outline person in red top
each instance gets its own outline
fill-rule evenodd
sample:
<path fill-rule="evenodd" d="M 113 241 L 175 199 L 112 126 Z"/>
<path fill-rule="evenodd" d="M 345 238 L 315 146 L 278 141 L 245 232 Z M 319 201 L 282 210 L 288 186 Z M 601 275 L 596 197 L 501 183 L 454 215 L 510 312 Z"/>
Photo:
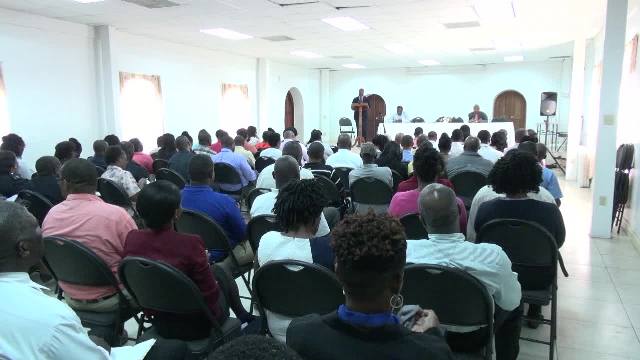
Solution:
<path fill-rule="evenodd" d="M 216 153 L 220 153 L 222 149 L 222 145 L 221 140 L 225 135 L 229 135 L 224 130 L 220 129 L 219 129 L 215 132 L 216 139 L 217 137 L 217 142 L 211 145 L 211 149 Z"/>
<path fill-rule="evenodd" d="M 131 231 L 127 236 L 124 249 L 124 256 L 137 256 L 162 261 L 180 270 L 192 280 L 200 290 L 210 310 L 219 323 L 223 323 L 229 316 L 228 309 L 222 307 L 221 300 L 226 300 L 238 318 L 245 323 L 254 318 L 242 307 L 235 282 L 227 277 L 224 270 L 210 268 L 203 240 L 199 236 L 179 233 L 174 230 L 174 223 L 181 213 L 181 201 L 180 190 L 170 182 L 161 180 L 146 186 L 140 193 L 137 203 L 137 209 L 148 229 Z M 154 314 L 153 324 L 162 336 L 187 340 L 199 339 L 209 336 L 211 325 L 202 314 L 186 315 L 164 314 Z"/>
<path fill-rule="evenodd" d="M 263 150 L 269 148 L 270 146 L 268 142 L 269 137 L 270 133 L 269 131 L 264 131 L 262 134 L 262 141 L 256 144 L 255 146 L 257 150 Z"/>

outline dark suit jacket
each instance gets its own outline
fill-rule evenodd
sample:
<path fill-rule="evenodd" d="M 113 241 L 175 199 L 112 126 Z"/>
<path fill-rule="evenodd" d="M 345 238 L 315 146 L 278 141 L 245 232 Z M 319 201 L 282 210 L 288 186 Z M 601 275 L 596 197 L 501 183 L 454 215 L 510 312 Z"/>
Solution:
<path fill-rule="evenodd" d="M 368 119 L 368 110 L 363 109 L 362 115 L 362 119 L 364 125 Z M 356 110 L 354 110 L 354 119 L 357 125 L 357 123 L 359 118 L 358 117 L 359 112 Z M 359 97 L 355 97 L 352 102 L 352 104 L 357 103 L 359 103 Z M 368 104 L 370 105 L 368 101 L 368 97 L 364 96 L 363 97 L 363 102 Z"/>
<path fill-rule="evenodd" d="M 27 186 L 27 189 L 34 191 L 44 196 L 54 205 L 56 205 L 64 200 L 61 191 L 58 179 L 56 176 L 41 176 L 34 174 L 30 182 Z"/>
<path fill-rule="evenodd" d="M 488 121 L 488 117 L 487 117 L 486 113 L 485 113 L 481 111 L 479 112 L 480 122 L 486 122 Z M 470 112 L 468 115 L 468 119 L 471 120 L 475 117 L 475 113 L 474 112 Z"/>

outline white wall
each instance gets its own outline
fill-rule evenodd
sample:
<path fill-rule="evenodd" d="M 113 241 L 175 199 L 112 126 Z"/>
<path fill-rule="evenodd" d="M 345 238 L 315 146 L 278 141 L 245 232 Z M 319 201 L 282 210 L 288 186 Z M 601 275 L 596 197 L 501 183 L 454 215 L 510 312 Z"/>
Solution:
<path fill-rule="evenodd" d="M 559 96 L 558 114 L 556 118 L 561 124 L 561 128 L 566 129 L 569 105 L 565 100 L 570 86 L 571 60 L 567 59 L 568 66 L 560 61 L 551 61 L 539 63 L 497 64 L 483 67 L 474 66 L 455 69 L 432 69 L 433 73 L 419 73 L 404 69 L 376 70 L 358 70 L 336 71 L 331 73 L 332 118 L 336 120 L 332 131 L 337 132 L 337 119 L 344 116 L 351 117 L 350 102 L 357 94 L 358 88 L 363 87 L 368 94 L 375 93 L 383 97 L 387 105 L 387 115 L 394 111 L 397 105 L 403 105 L 410 118 L 417 116 L 423 117 L 427 122 L 431 122 L 441 116 L 458 116 L 466 119 L 474 104 L 479 104 L 482 110 L 492 117 L 494 99 L 502 91 L 512 89 L 523 94 L 527 102 L 527 127 L 535 129 L 538 122 L 543 118 L 539 116 L 540 94 L 545 91 L 557 91 Z M 568 82 L 567 76 L 562 73 L 568 71 Z"/>
<path fill-rule="evenodd" d="M 23 157 L 32 164 L 42 155 L 53 155 L 55 144 L 72 136 L 77 138 L 85 147 L 83 155 L 87 155 L 90 151 L 91 143 L 97 135 L 97 100 L 95 83 L 93 39 L 93 29 L 86 26 L 63 22 L 6 10 L 0 9 L 0 56 L 6 88 L 11 131 L 20 134 L 28 144 Z"/>

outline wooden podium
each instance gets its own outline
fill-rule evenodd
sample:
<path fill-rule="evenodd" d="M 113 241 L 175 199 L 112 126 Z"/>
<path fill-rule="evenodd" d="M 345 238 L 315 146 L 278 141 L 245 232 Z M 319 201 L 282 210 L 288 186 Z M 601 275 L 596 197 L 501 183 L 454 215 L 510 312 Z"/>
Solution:
<path fill-rule="evenodd" d="M 352 103 L 351 108 L 353 110 L 357 110 L 358 112 L 358 128 L 357 126 L 358 133 L 357 131 L 356 145 L 360 145 L 365 142 L 364 141 L 362 122 L 363 110 L 368 110 L 369 106 L 367 103 Z"/>

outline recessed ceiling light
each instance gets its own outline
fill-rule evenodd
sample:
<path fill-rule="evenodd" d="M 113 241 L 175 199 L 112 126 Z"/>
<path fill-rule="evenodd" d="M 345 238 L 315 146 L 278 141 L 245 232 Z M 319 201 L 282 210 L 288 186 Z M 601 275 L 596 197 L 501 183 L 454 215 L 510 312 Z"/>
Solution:
<path fill-rule="evenodd" d="M 215 28 L 211 29 L 207 29 L 199 30 L 203 33 L 215 36 L 226 39 L 233 40 L 241 40 L 248 39 L 252 38 L 252 36 L 244 34 L 231 30 L 223 28 Z"/>
<path fill-rule="evenodd" d="M 349 69 L 362 69 L 367 68 L 363 65 L 357 64 L 353 63 L 355 64 L 343 64 L 342 66 Z"/>
<path fill-rule="evenodd" d="M 360 22 L 353 18 L 349 17 L 334 17 L 330 18 L 326 18 L 322 19 L 322 21 L 331 25 L 341 30 L 346 31 L 356 31 L 365 30 L 369 29 L 369 27 Z"/>
<path fill-rule="evenodd" d="M 516 55 L 512 56 L 505 56 L 504 59 L 505 62 L 519 62 L 524 60 L 524 57 L 521 55 Z"/>
<path fill-rule="evenodd" d="M 310 51 L 302 50 L 295 50 L 290 52 L 291 55 L 297 56 L 309 59 L 313 59 L 322 57 L 322 56 L 316 53 Z"/>
<path fill-rule="evenodd" d="M 440 62 L 439 62 L 435 60 L 420 60 L 419 63 L 426 66 L 431 66 L 440 65 Z"/>
<path fill-rule="evenodd" d="M 410 48 L 402 44 L 385 44 L 384 48 L 393 53 L 401 55 L 405 54 L 409 54 L 413 53 L 413 49 Z"/>
<path fill-rule="evenodd" d="M 73 0 L 79 3 L 93 3 L 105 1 L 103 0 Z"/>

